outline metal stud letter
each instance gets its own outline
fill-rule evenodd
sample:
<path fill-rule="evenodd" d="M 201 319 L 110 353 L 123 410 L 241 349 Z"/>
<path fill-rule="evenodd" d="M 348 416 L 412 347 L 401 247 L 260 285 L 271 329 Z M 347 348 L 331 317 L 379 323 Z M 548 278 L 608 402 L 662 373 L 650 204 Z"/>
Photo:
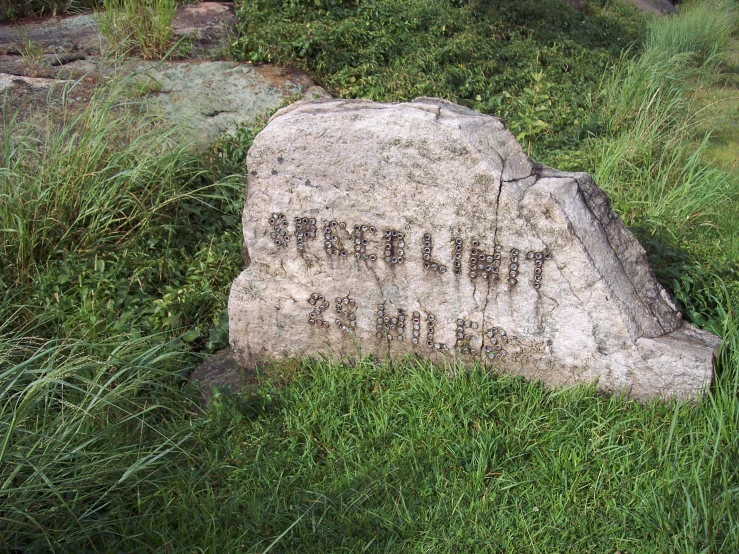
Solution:
<path fill-rule="evenodd" d="M 532 286 L 537 290 L 541 288 L 542 282 L 542 272 L 544 263 L 552 258 L 551 254 L 546 249 L 540 252 L 529 251 L 526 255 L 527 260 L 534 261 L 534 273 L 532 281 Z"/>
<path fill-rule="evenodd" d="M 294 236 L 296 236 L 297 248 L 300 253 L 304 250 L 306 241 L 315 239 L 317 230 L 316 219 L 312 217 L 299 216 L 294 218 L 295 226 Z"/>
<path fill-rule="evenodd" d="M 499 275 L 501 260 L 502 245 L 498 244 L 494 244 L 494 253 L 485 253 L 480 247 L 480 240 L 474 239 L 470 250 L 469 261 L 469 277 L 473 280 L 479 277 L 485 279 L 497 280 Z"/>
<path fill-rule="evenodd" d="M 478 323 L 463 319 L 456 319 L 456 332 L 455 351 L 459 354 L 466 355 L 477 356 L 478 352 L 472 345 L 473 336 L 472 332 L 477 330 L 479 327 Z"/>
<path fill-rule="evenodd" d="M 384 261 L 389 264 L 402 264 L 405 260 L 404 254 L 405 242 L 405 237 L 402 232 L 392 229 L 384 229 L 385 246 L 383 256 Z"/>
<path fill-rule="evenodd" d="M 352 237 L 352 250 L 354 257 L 358 260 L 364 260 L 375 261 L 378 257 L 372 253 L 368 254 L 367 251 L 368 240 L 366 236 L 367 231 L 373 235 L 376 231 L 376 227 L 364 224 L 357 224 L 353 226 Z"/>
<path fill-rule="evenodd" d="M 505 348 L 508 344 L 509 338 L 504 328 L 494 327 L 485 332 L 484 341 L 485 341 L 484 350 L 484 355 L 487 362 L 498 362 L 504 358 L 507 354 Z"/>
<path fill-rule="evenodd" d="M 272 213 L 269 219 L 269 224 L 271 228 L 270 236 L 275 246 L 280 247 L 287 247 L 289 244 L 290 236 L 288 230 L 288 223 L 286 217 L 281 213 Z"/>
<path fill-rule="evenodd" d="M 429 233 L 425 233 L 423 237 L 422 255 L 423 265 L 425 269 L 435 272 L 444 273 L 447 271 L 447 267 L 433 258 L 433 244 L 431 235 Z"/>
<path fill-rule="evenodd" d="M 348 295 L 344 297 L 337 297 L 335 300 L 335 310 L 337 315 L 335 321 L 336 324 L 341 331 L 349 333 L 353 333 L 355 331 L 357 323 L 356 318 L 357 306 L 356 301 Z"/>
<path fill-rule="evenodd" d="M 406 317 L 405 310 L 399 308 L 396 315 L 387 311 L 384 303 L 377 306 L 376 319 L 376 338 L 385 339 L 389 341 L 396 340 L 401 343 L 407 338 L 405 334 Z"/>
<path fill-rule="evenodd" d="M 329 325 L 328 321 L 323 320 L 321 316 L 325 310 L 329 307 L 329 303 L 324 296 L 318 293 L 314 293 L 308 298 L 308 303 L 313 307 L 311 312 L 310 312 L 308 321 L 309 325 L 317 327 L 328 327 Z"/>
<path fill-rule="evenodd" d="M 338 235 L 340 230 L 344 230 L 347 225 L 343 222 L 324 220 L 323 225 L 324 250 L 329 256 L 334 255 L 346 258 L 347 256 L 347 251 L 344 247 L 343 242 Z"/>

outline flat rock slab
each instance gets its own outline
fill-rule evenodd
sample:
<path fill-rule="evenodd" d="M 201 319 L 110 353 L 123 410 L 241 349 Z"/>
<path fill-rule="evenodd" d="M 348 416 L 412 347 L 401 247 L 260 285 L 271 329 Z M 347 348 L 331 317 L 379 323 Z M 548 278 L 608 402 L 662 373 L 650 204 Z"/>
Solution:
<path fill-rule="evenodd" d="M 322 355 L 337 359 L 360 355 L 394 358 L 413 354 L 440 364 L 483 363 L 554 386 L 595 382 L 606 391 L 623 391 L 637 399 L 660 397 L 695 398 L 709 386 L 718 337 L 686 324 L 649 268 L 644 250 L 609 207 L 608 199 L 586 173 L 565 173 L 533 164 L 500 120 L 438 99 L 419 99 L 406 104 L 380 104 L 362 101 L 299 102 L 276 113 L 249 150 L 247 198 L 243 214 L 245 271 L 234 281 L 229 302 L 231 344 L 243 365 L 251 367 L 263 360 Z"/>
<path fill-rule="evenodd" d="M 0 59 L 0 90 L 8 93 L 8 114 L 19 110 L 19 120 L 34 119 L 51 109 L 86 105 L 95 92 L 97 81 L 113 78 L 128 82 L 126 88 L 136 95 L 135 102 L 140 102 L 162 118 L 191 132 L 189 137 L 194 145 L 206 145 L 225 132 L 233 132 L 237 125 L 254 126 L 286 102 L 298 98 L 326 98 L 330 96 L 304 73 L 294 69 L 220 61 L 208 62 L 146 62 L 134 60 L 116 68 L 115 74 L 109 67 L 93 68 L 86 67 L 89 60 L 71 63 L 54 78 L 30 77 L 2 72 L 2 63 Z"/>
<path fill-rule="evenodd" d="M 214 62 L 171 62 L 138 64 L 135 69 L 139 79 L 154 91 L 148 100 L 149 105 L 160 112 L 168 120 L 192 129 L 194 142 L 207 143 L 222 133 L 231 131 L 239 124 L 249 125 L 271 113 L 289 98 L 303 97 L 306 93 L 312 98 L 328 97 L 323 89 L 316 87 L 306 74 L 297 70 L 265 65 L 259 66 L 218 61 Z"/>
<path fill-rule="evenodd" d="M 70 79 L 79 78 L 97 72 L 107 72 L 112 63 L 105 55 L 112 50 L 101 33 L 94 14 L 50 18 L 25 24 L 0 23 L 0 72 L 29 77 Z M 219 55 L 226 51 L 228 37 L 234 34 L 234 4 L 221 2 L 179 5 L 173 21 L 173 42 L 185 38 L 185 43 L 180 50 L 187 52 L 188 59 L 200 59 Z"/>
<path fill-rule="evenodd" d="M 0 73 L 0 92 L 15 88 L 34 89 L 38 89 L 47 90 L 56 85 L 63 85 L 68 83 L 68 81 L 60 81 L 53 79 L 27 77 L 25 76 L 20 76 L 4 73 Z"/>
<path fill-rule="evenodd" d="M 0 24 L 0 53 L 20 55 L 26 45 L 30 42 L 33 47 L 41 49 L 45 54 L 58 54 L 64 52 L 76 52 L 99 55 L 104 48 L 105 42 L 99 31 L 94 15 L 86 14 L 66 17 L 56 17 L 26 24 L 20 24 L 6 23 Z"/>

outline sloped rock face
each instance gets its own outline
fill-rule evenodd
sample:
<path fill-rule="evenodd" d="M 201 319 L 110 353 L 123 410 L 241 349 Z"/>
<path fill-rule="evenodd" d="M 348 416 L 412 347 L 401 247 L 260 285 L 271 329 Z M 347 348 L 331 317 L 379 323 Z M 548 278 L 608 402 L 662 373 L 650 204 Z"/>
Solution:
<path fill-rule="evenodd" d="M 480 362 L 551 385 L 597 382 L 606 391 L 624 391 L 638 399 L 661 397 L 695 398 L 710 382 L 718 338 L 685 323 L 648 267 L 644 250 L 611 210 L 607 198 L 588 175 L 564 173 L 533 164 L 500 120 L 433 98 L 403 104 L 380 104 L 361 101 L 300 102 L 278 112 L 257 138 L 248 154 L 249 180 L 243 216 L 246 270 L 234 281 L 229 303 L 231 345 L 244 364 L 251 366 L 265 359 L 325 355 L 334 359 L 369 354 L 385 358 L 413 354 L 441 364 Z"/>

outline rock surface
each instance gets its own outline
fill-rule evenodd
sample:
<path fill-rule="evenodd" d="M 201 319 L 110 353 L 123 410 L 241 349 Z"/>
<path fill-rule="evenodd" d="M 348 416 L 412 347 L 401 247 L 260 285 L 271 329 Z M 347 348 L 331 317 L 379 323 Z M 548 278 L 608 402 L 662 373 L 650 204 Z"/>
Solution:
<path fill-rule="evenodd" d="M 606 391 L 624 391 L 636 399 L 659 397 L 694 398 L 709 386 L 718 338 L 683 322 L 679 313 L 648 267 L 644 249 L 610 209 L 608 200 L 589 175 L 564 173 L 533 164 L 500 120 L 438 99 L 420 99 L 406 104 L 380 104 L 362 101 L 299 102 L 276 113 L 250 149 L 247 199 L 243 215 L 246 270 L 234 281 L 229 302 L 231 345 L 247 368 L 265 359 L 323 355 L 338 359 L 360 354 L 392 358 L 412 353 L 440 364 L 478 361 L 551 385 L 597 382 Z"/>
<path fill-rule="evenodd" d="M 135 69 L 139 79 L 146 81 L 156 92 L 149 97 L 148 104 L 159 112 L 168 120 L 192 129 L 194 142 L 204 144 L 214 139 L 221 133 L 231 131 L 239 124 L 249 125 L 278 108 L 287 98 L 305 96 L 311 99 L 325 98 L 329 95 L 319 87 L 315 87 L 310 77 L 298 70 L 265 65 L 259 66 L 222 61 L 207 62 L 164 62 L 139 64 Z"/>
<path fill-rule="evenodd" d="M 668 0 L 622 0 L 626 3 L 629 4 L 642 11 L 658 15 L 668 15 L 676 13 L 676 10 L 672 2 Z"/>
<path fill-rule="evenodd" d="M 175 38 L 186 37 L 189 60 L 150 62 L 134 59 L 109 60 L 104 54 L 108 50 L 94 15 L 79 15 L 31 22 L 25 25 L 0 24 L 0 91 L 6 92 L 6 113 L 17 113 L 17 121 L 45 121 L 44 115 L 51 110 L 64 110 L 85 106 L 102 83 L 115 78 L 125 83 L 136 101 L 142 102 L 172 123 L 191 129 L 193 142 L 200 145 L 207 144 L 222 133 L 233 131 L 238 124 L 253 126 L 284 103 L 297 98 L 329 98 L 324 90 L 316 86 L 307 74 L 294 69 L 202 59 L 222 54 L 234 24 L 234 4 L 222 2 L 203 2 L 199 4 L 178 6 L 173 25 Z"/>

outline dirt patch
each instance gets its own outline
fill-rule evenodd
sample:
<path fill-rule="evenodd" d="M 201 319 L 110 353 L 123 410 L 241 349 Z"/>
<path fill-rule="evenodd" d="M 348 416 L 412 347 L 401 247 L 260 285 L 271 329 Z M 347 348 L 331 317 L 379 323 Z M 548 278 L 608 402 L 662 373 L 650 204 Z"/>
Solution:
<path fill-rule="evenodd" d="M 200 399 L 201 404 L 204 405 L 219 391 L 226 394 L 247 393 L 254 391 L 258 385 L 256 372 L 247 370 L 239 366 L 238 360 L 230 349 L 223 349 L 208 357 L 190 374 L 190 380 L 199 386 L 202 392 Z"/>

